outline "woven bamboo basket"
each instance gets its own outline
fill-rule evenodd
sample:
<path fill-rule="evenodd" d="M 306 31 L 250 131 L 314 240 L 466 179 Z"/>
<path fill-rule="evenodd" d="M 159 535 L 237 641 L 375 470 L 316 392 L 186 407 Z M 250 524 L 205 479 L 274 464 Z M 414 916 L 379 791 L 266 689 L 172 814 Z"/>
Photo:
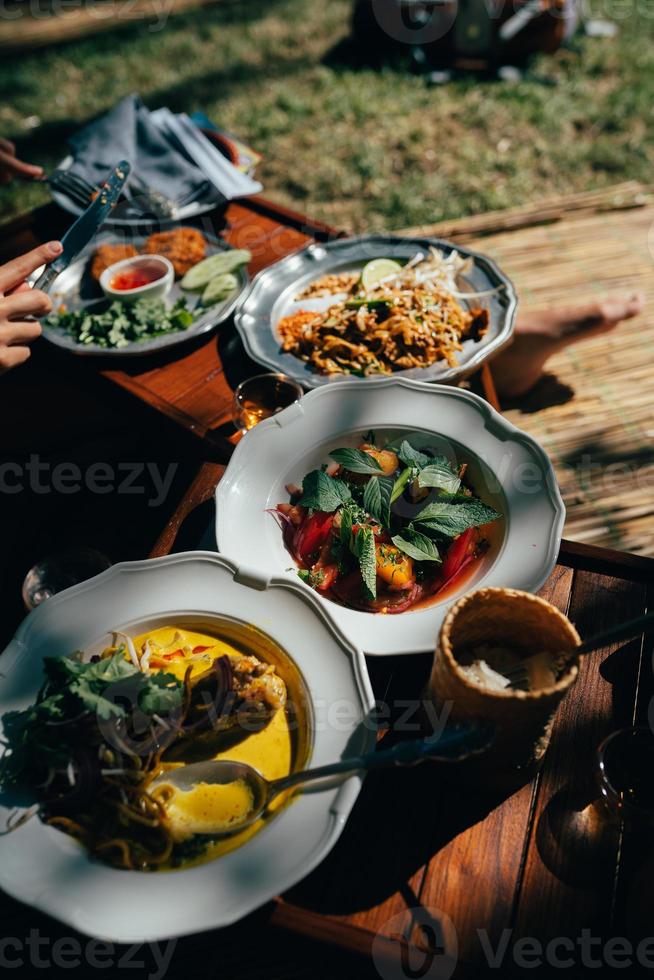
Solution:
<path fill-rule="evenodd" d="M 443 623 L 429 683 L 429 696 L 440 710 L 449 705 L 451 709 L 448 716 L 453 721 L 476 720 L 492 724 L 496 733 L 494 744 L 483 758 L 486 766 L 492 762 L 491 769 L 519 770 L 532 768 L 540 763 L 548 747 L 555 711 L 578 676 L 578 658 L 572 653 L 581 641 L 575 628 L 561 612 L 543 599 L 528 593 L 502 588 L 487 588 L 465 595 L 452 608 Z M 555 681 L 548 686 L 533 690 L 506 689 L 496 690 L 483 687 L 467 676 L 457 658 L 457 653 L 490 643 L 508 647 L 524 658 L 542 651 L 552 655 L 548 662 Z"/>

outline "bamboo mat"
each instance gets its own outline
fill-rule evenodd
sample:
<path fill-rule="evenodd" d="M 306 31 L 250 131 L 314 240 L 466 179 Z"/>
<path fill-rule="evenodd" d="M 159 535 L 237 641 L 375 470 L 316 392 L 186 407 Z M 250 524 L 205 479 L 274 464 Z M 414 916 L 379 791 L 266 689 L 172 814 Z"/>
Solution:
<path fill-rule="evenodd" d="M 468 242 L 493 257 L 513 280 L 519 293 L 521 313 L 601 298 L 610 294 L 642 291 L 646 297 L 645 312 L 609 334 L 570 347 L 548 361 L 547 372 L 555 378 L 545 378 L 531 396 L 512 406 L 502 406 L 505 416 L 535 437 L 547 451 L 554 463 L 567 509 L 566 538 L 654 556 L 654 196 L 633 182 L 607 191 L 565 198 L 530 207 L 412 230 Z"/>

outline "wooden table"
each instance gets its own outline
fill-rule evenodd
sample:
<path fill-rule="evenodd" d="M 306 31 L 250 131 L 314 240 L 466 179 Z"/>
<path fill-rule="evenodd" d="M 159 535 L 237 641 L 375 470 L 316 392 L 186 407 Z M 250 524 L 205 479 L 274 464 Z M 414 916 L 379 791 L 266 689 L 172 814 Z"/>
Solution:
<path fill-rule="evenodd" d="M 178 943 L 167 977 L 214 976 L 222 979 L 251 977 L 362 980 L 366 977 L 432 976 L 442 962 L 439 941 L 449 951 L 453 933 L 446 926 L 451 919 L 458 943 L 457 976 L 478 976 L 487 962 L 484 942 L 494 949 L 509 931 L 501 975 L 515 973 L 516 941 L 529 936 L 543 943 L 557 936 L 578 940 L 585 928 L 603 940 L 623 936 L 635 941 L 650 932 L 652 854 L 648 842 L 600 823 L 595 834 L 570 840 L 592 797 L 593 752 L 604 734 L 622 725 L 646 721 L 654 687 L 650 661 L 651 641 L 639 640 L 616 651 L 611 648 L 585 659 L 579 682 L 558 714 L 552 745 L 541 771 L 529 784 L 496 795 L 465 785 L 431 766 L 370 776 L 335 851 L 312 875 L 286 895 L 233 928 L 183 939 Z M 35 432 L 43 444 L 60 437 L 65 423 L 92 436 L 98 404 L 110 413 L 120 391 L 130 392 L 159 416 L 176 421 L 180 433 L 193 432 L 200 456 L 225 459 L 230 450 L 228 420 L 232 386 L 252 369 L 226 332 L 174 355 L 118 371 L 104 363 L 65 358 L 42 343 L 28 367 L 7 376 L 0 387 L 2 418 L 15 418 L 18 404 L 22 423 L 4 430 L 4 441 L 26 453 Z M 650 607 L 654 596 L 654 561 L 564 542 L 558 566 L 541 592 L 574 619 L 583 636 Z M 233 205 L 213 222 L 229 242 L 252 248 L 253 270 L 314 238 L 327 239 L 333 231 L 258 200 Z M 199 547 L 212 520 L 211 492 L 224 469 L 219 461 L 204 463 L 160 535 L 152 554 Z M 429 657 L 370 659 L 369 668 L 376 695 L 392 707 L 392 720 L 406 701 L 416 699 L 429 672 Z M 46 207 L 4 229 L 0 260 L 64 230 L 62 213 Z M 53 939 L 70 936 L 71 931 L 3 896 L 0 900 L 5 936 L 26 937 L 34 926 Z"/>
<path fill-rule="evenodd" d="M 34 400 L 56 404 L 63 380 L 68 384 L 79 384 L 81 379 L 99 377 L 120 387 L 202 439 L 209 449 L 224 455 L 231 452 L 230 438 L 235 433 L 231 423 L 233 390 L 240 381 L 265 369 L 249 359 L 235 330 L 228 322 L 218 332 L 153 355 L 117 360 L 109 358 L 72 358 L 43 341 L 38 344 L 33 358 L 20 373 L 20 387 L 29 386 Z M 232 203 L 224 210 L 219 209 L 192 223 L 206 232 L 222 236 L 233 247 L 250 249 L 253 257 L 248 269 L 251 275 L 312 241 L 324 241 L 341 236 L 341 232 L 257 196 Z M 71 218 L 54 205 L 48 205 L 22 217 L 4 227 L 0 242 L 0 263 L 48 239 L 63 234 Z M 490 371 L 485 366 L 472 383 L 482 387 L 485 396 L 492 404 L 497 404 Z M 5 402 L 13 401 L 15 376 L 10 376 L 9 393 L 5 384 L 0 392 L 0 413 Z"/>
<path fill-rule="evenodd" d="M 383 977 L 448 976 L 428 969 L 442 969 L 455 935 L 458 960 L 456 976 L 476 976 L 488 966 L 487 949 L 495 950 L 508 936 L 502 974 L 520 973 L 521 939 L 546 945 L 558 938 L 575 943 L 576 966 L 583 967 L 579 942 L 590 929 L 596 951 L 618 936 L 635 945 L 650 935 L 654 852 L 649 841 L 598 818 L 592 803 L 599 795 L 594 781 L 595 751 L 606 734 L 621 727 L 646 723 L 654 686 L 651 638 L 611 646 L 583 659 L 579 680 L 559 710 L 544 765 L 531 781 L 491 792 L 456 779 L 453 771 L 431 766 L 370 774 L 337 847 L 314 873 L 264 911 L 264 921 L 371 959 Z M 540 594 L 567 614 L 585 637 L 645 611 L 654 602 L 654 560 L 563 541 L 558 564 Z M 225 468 L 207 463 L 201 470 L 154 548 L 153 556 L 206 545 L 211 539 L 213 491 Z M 417 705 L 430 668 L 430 656 L 367 659 L 375 696 L 390 709 L 390 731 L 410 705 Z M 229 950 L 247 928 L 242 924 L 236 931 L 225 930 L 215 938 Z M 209 935 L 182 941 L 190 953 L 209 941 Z M 568 956 L 563 947 L 551 947 L 551 956 Z M 401 973 L 409 963 L 418 973 Z"/>

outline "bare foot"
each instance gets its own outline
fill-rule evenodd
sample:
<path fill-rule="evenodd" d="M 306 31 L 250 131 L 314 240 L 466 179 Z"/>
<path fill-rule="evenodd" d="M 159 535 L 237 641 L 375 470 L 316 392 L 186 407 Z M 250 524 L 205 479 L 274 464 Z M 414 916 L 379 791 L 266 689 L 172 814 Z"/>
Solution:
<path fill-rule="evenodd" d="M 526 394 L 541 377 L 545 363 L 554 354 L 571 344 L 611 331 L 623 320 L 631 318 L 640 313 L 644 304 L 644 294 L 638 293 L 629 297 L 613 298 L 576 307 L 568 307 L 550 311 L 537 312 L 519 317 L 511 346 L 500 353 L 492 363 L 492 372 L 499 396 L 515 398 Z"/>

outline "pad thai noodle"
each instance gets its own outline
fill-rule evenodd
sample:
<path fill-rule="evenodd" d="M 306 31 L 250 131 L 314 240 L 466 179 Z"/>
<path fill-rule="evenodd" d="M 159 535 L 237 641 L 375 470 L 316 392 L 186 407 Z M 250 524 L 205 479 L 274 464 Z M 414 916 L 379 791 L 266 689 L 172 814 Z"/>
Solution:
<path fill-rule="evenodd" d="M 427 367 L 441 360 L 454 367 L 464 341 L 481 339 L 489 328 L 489 312 L 481 306 L 464 307 L 459 300 L 476 300 L 497 290 L 463 294 L 457 287 L 458 278 L 469 269 L 471 262 L 454 252 L 447 256 L 432 248 L 428 257 L 419 255 L 402 266 L 386 258 L 368 263 L 360 275 L 345 273 L 326 276 L 309 285 L 299 296 L 300 300 L 330 295 L 341 297 L 324 311 L 301 309 L 279 321 L 277 328 L 282 350 L 307 362 L 316 372 L 324 374 L 345 373 L 363 376 L 391 374 L 395 371 Z M 366 269 L 373 265 L 390 267 L 390 273 L 372 281 L 366 278 Z"/>

